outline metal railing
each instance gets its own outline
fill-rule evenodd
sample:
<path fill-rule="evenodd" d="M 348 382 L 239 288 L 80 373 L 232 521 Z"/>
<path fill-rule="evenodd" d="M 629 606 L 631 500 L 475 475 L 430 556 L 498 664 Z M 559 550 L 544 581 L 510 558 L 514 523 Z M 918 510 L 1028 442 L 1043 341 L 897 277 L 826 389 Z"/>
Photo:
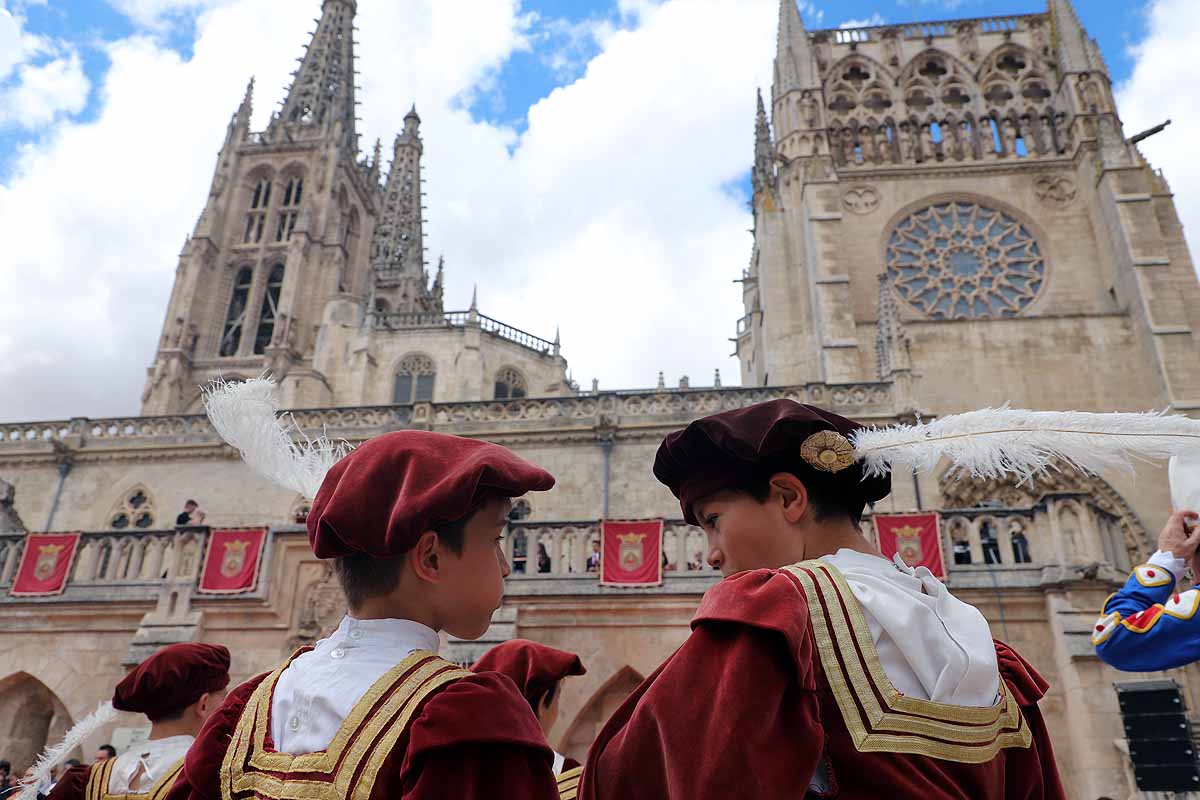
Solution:
<path fill-rule="evenodd" d="M 482 331 L 513 342 L 543 354 L 557 354 L 558 348 L 555 343 L 489 317 L 472 311 L 450 311 L 448 312 L 397 312 L 393 313 L 373 312 L 370 316 L 370 324 L 375 327 L 388 330 L 399 330 L 421 328 L 463 328 L 474 325 L 479 327 Z"/>

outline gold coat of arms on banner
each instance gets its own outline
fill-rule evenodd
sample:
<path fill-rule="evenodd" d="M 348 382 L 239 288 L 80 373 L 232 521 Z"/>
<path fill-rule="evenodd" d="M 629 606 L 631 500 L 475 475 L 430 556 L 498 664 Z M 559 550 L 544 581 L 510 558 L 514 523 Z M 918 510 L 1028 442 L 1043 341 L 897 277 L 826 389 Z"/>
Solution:
<path fill-rule="evenodd" d="M 224 550 L 220 572 L 226 577 L 231 578 L 237 575 L 242 569 L 245 563 L 249 541 L 239 539 L 227 542 Z"/>
<path fill-rule="evenodd" d="M 910 566 L 921 564 L 923 557 L 923 550 L 921 540 L 921 528 L 905 525 L 895 530 L 897 550 L 903 561 Z"/>
<path fill-rule="evenodd" d="M 630 571 L 640 568 L 644 562 L 644 548 L 643 541 L 647 534 L 627 533 L 616 536 L 620 542 L 619 553 L 619 561 L 623 569 Z"/>
<path fill-rule="evenodd" d="M 64 545 L 51 544 L 47 545 L 39 545 L 34 574 L 38 580 L 47 580 L 53 575 L 57 567 L 60 553 L 64 549 Z"/>

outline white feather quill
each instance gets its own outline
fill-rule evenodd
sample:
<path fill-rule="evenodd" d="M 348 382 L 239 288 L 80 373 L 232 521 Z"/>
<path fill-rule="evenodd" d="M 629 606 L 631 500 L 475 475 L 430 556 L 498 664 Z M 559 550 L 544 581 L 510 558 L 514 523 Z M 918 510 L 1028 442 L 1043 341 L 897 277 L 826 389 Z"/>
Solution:
<path fill-rule="evenodd" d="M 74 750 L 78 747 L 92 734 L 117 718 L 120 712 L 115 709 L 110 702 L 105 701 L 93 712 L 70 729 L 61 742 L 43 753 L 33 767 L 31 777 L 20 782 L 20 790 L 15 796 L 15 800 L 36 800 L 38 787 L 48 782 L 54 769 L 67 759 Z"/>
<path fill-rule="evenodd" d="M 851 437 L 856 457 L 864 463 L 866 475 L 880 475 L 899 465 L 921 472 L 932 470 L 943 458 L 975 477 L 993 478 L 1011 474 L 1024 481 L 1060 462 L 1091 473 L 1115 469 L 1132 469 L 1132 460 L 1158 460 L 1200 449 L 1200 420 L 1162 413 L 1043 412 L 1001 408 L 980 410 L 942 417 L 932 422 L 860 430 Z"/>
<path fill-rule="evenodd" d="M 223 440 L 239 451 L 247 465 L 272 482 L 300 493 L 309 499 L 314 498 L 330 468 L 351 449 L 345 442 L 333 443 L 323 435 L 313 439 L 302 432 L 291 418 L 278 417 L 279 405 L 274 381 L 267 377 L 261 377 L 231 384 L 221 379 L 214 380 L 204 391 L 204 403 L 208 418 Z"/>

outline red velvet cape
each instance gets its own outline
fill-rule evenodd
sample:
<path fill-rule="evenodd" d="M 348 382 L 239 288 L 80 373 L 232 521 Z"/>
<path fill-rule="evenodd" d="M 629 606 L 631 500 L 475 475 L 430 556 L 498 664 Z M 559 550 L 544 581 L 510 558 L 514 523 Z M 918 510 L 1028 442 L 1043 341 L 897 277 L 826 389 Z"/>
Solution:
<path fill-rule="evenodd" d="M 589 753 L 579 794 L 580 800 L 626 800 L 672 798 L 733 800 L 770 797 L 803 797 L 822 758 L 828 770 L 835 798 L 954 798 L 964 800 L 1028 800 L 1065 798 L 1038 703 L 1048 685 L 1008 646 L 996 642 L 1007 713 L 995 722 L 996 736 L 988 736 L 985 723 L 942 721 L 938 715 L 977 717 L 1000 714 L 999 708 L 966 711 L 900 696 L 889 684 L 871 689 L 839 692 L 839 665 L 866 664 L 861 641 L 848 634 L 829 644 L 829 619 L 861 613 L 843 581 L 838 592 L 836 571 L 821 562 L 803 562 L 801 573 L 767 569 L 739 573 L 708 591 L 694 619 L 690 638 L 630 696 L 601 730 Z M 901 707 L 874 723 L 867 719 L 869 705 L 890 702 Z M 946 747 L 957 760 L 926 754 Z M 992 741 L 963 744 L 975 732 Z M 827 671 L 821 647 L 834 667 Z M 928 734 L 905 733 L 928 726 Z"/>
<path fill-rule="evenodd" d="M 510 679 L 496 673 L 474 674 L 460 670 L 461 676 L 438 687 L 419 702 L 409 724 L 376 768 L 365 762 L 350 784 L 350 791 L 373 780 L 368 799 L 398 798 L 413 800 L 492 798 L 531 800 L 557 800 L 558 794 L 552 769 L 552 754 L 532 710 Z M 183 771 L 167 800 L 220 800 L 224 796 L 272 798 L 272 792 L 234 791 L 222 768 L 244 710 L 255 705 L 258 687 L 278 672 L 254 678 L 235 689 L 205 725 L 185 760 Z M 272 752 L 269 713 L 263 713 L 260 725 L 266 753 Z M 309 779 L 312 775 L 299 772 L 272 775 L 282 780 Z"/>

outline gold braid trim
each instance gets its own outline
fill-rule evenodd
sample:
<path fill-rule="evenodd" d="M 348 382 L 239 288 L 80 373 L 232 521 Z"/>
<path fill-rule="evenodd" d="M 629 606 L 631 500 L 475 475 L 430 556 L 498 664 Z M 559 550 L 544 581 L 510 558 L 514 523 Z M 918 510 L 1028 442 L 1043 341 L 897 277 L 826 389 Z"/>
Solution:
<path fill-rule="evenodd" d="M 814 637 L 828 683 L 857 750 L 861 752 L 887 751 L 921 755 L 963 763 L 985 763 L 1006 747 L 1029 747 L 1033 737 L 1005 682 L 1000 680 L 1001 701 L 992 707 L 965 707 L 908 697 L 896 690 L 883 669 L 861 608 L 840 571 L 826 562 L 808 561 L 784 568 L 796 577 L 808 599 Z"/>
<path fill-rule="evenodd" d="M 184 765 L 184 758 L 181 758 L 144 793 L 109 793 L 108 788 L 112 770 L 115 766 L 115 759 L 107 759 L 89 772 L 89 778 L 85 791 L 85 800 L 163 800 L 171 790 Z"/>
<path fill-rule="evenodd" d="M 557 783 L 560 800 L 576 800 L 583 771 L 583 767 L 579 766 L 563 772 L 557 777 Z"/>
<path fill-rule="evenodd" d="M 266 751 L 265 740 L 273 687 L 288 662 L 269 676 L 250 697 L 235 729 L 221 769 L 222 800 L 249 795 L 273 800 L 368 799 L 372 791 L 377 774 L 425 698 L 446 684 L 471 674 L 427 651 L 416 651 L 379 679 L 352 709 L 325 751 L 296 755 Z M 323 780 L 281 778 L 269 773 L 314 773 L 328 777 Z"/>

